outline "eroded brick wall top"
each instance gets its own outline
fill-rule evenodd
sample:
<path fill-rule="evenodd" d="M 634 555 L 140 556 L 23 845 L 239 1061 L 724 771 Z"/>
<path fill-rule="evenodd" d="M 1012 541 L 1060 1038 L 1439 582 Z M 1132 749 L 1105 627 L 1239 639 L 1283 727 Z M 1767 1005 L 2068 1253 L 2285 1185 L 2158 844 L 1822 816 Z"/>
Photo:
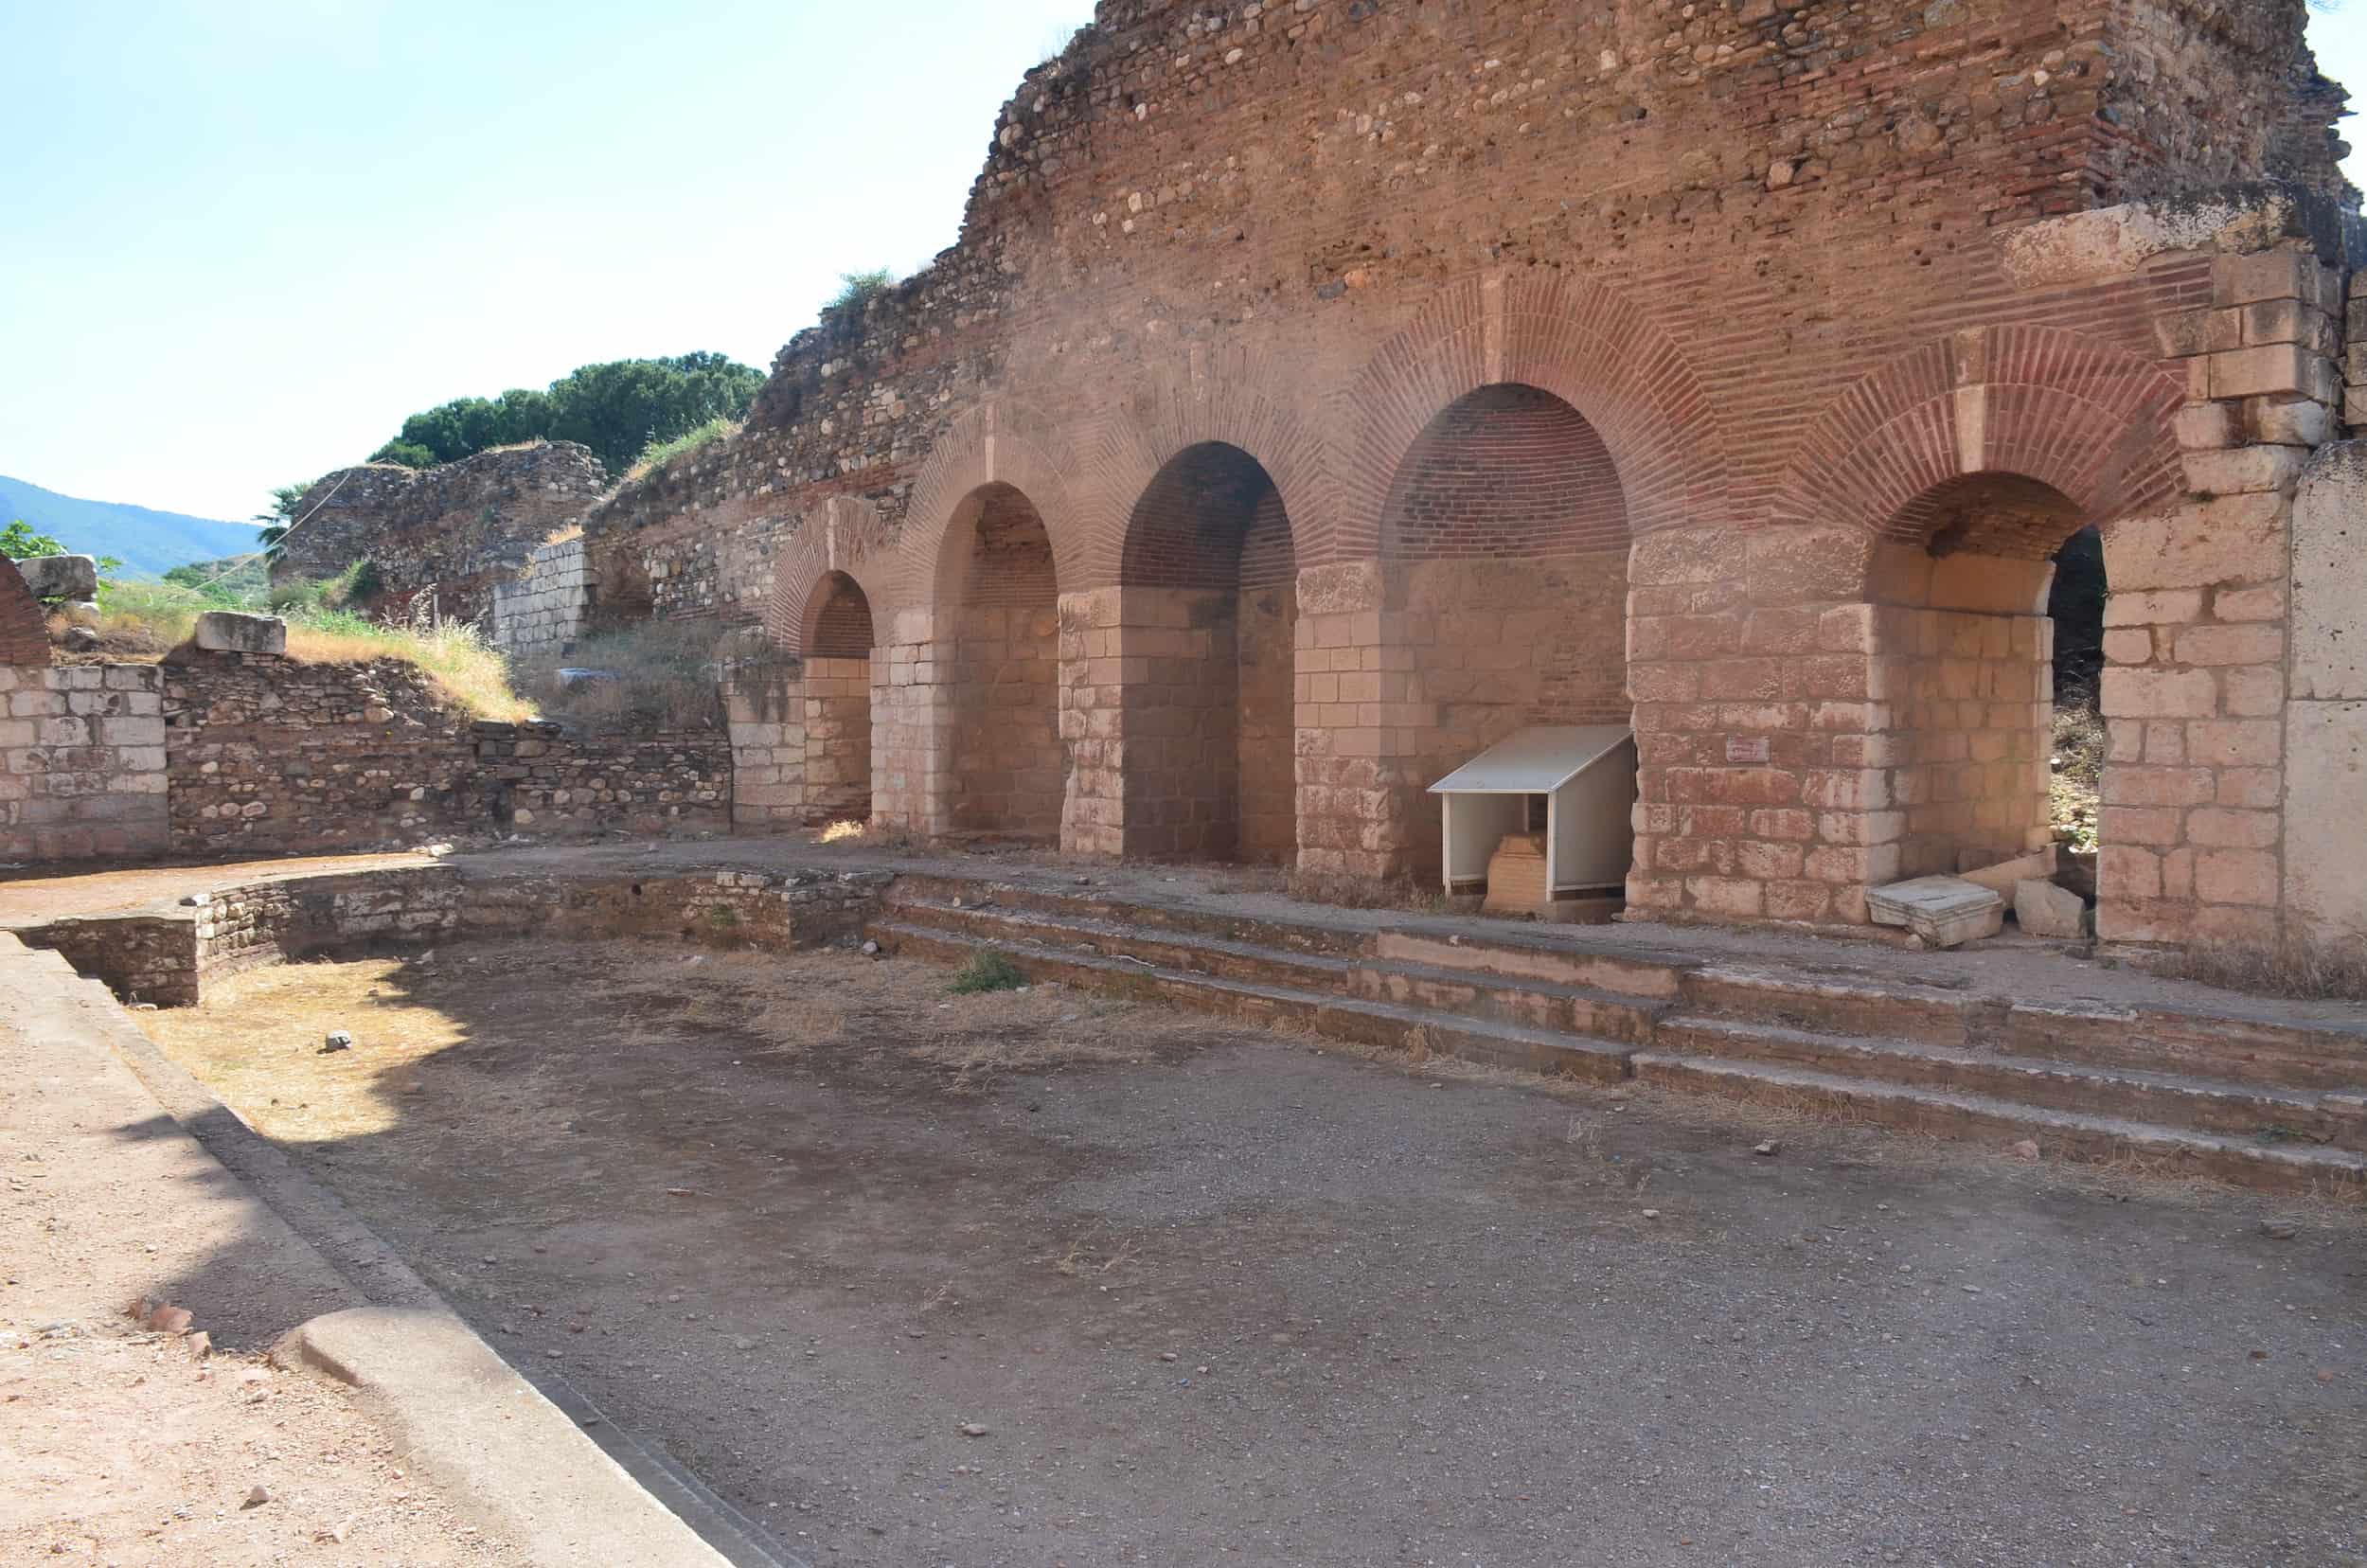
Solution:
<path fill-rule="evenodd" d="M 896 535 L 917 500 L 949 512 L 928 472 L 991 403 L 999 442 L 1074 488 L 1074 520 L 1042 495 L 1066 590 L 1119 578 L 1130 512 L 1159 468 L 1196 437 L 1237 439 L 1274 475 L 1301 567 L 1372 551 L 1390 478 L 1415 433 L 1451 401 L 1490 381 L 1525 381 L 1568 401 L 1603 439 L 1635 529 L 1773 520 L 1814 426 L 1862 379 L 1966 328 L 2040 320 L 2150 360 L 2152 317 L 2181 307 L 2198 279 L 2163 265 L 2103 286 L 2019 289 L 2000 266 L 2000 235 L 2053 214 L 2269 176 L 2336 191 L 2330 98 L 2304 46 L 2305 0 L 1651 0 L 1623 9 L 1401 0 L 1287 0 L 1275 5 L 1110 4 L 1060 56 L 1031 72 L 998 117 L 959 242 L 923 274 L 788 344 L 741 438 L 699 453 L 598 508 L 587 526 L 605 579 L 645 574 L 659 613 L 756 618 L 784 545 L 826 500 L 862 499 Z"/>
<path fill-rule="evenodd" d="M 0 556 L 0 668 L 46 666 L 50 661 L 50 650 L 43 611 L 12 561 Z"/>

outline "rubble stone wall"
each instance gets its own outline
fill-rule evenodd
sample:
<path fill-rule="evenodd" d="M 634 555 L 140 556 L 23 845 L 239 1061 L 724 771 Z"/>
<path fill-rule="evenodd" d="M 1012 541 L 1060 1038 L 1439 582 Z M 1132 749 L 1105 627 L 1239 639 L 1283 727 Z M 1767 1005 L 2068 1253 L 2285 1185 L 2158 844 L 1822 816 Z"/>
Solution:
<path fill-rule="evenodd" d="M 309 665 L 272 656 L 187 653 L 165 668 L 164 720 L 172 847 L 185 852 L 255 854 L 416 844 L 437 838 L 515 832 L 540 837 L 621 832 L 649 835 L 727 830 L 732 789 L 730 739 L 721 731 L 622 735 L 576 733 L 553 724 L 482 724 L 450 704 L 419 668 L 395 659 L 356 665 Z"/>
<path fill-rule="evenodd" d="M 514 579 L 547 538 L 579 520 L 607 488 L 605 470 L 589 449 L 573 442 L 537 442 L 482 453 L 425 471 L 380 463 L 333 472 L 313 483 L 296 505 L 298 519 L 271 572 L 275 583 L 329 578 L 365 557 L 375 566 L 386 608 L 400 613 L 424 597 L 440 617 L 491 623 L 495 585 Z"/>

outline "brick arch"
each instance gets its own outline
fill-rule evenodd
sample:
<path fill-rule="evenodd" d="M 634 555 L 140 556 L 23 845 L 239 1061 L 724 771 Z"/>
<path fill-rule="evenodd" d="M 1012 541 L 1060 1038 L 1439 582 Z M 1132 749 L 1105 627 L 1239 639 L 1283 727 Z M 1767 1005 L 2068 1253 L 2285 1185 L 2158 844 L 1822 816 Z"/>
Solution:
<path fill-rule="evenodd" d="M 1381 519 L 1381 555 L 1390 560 L 1442 560 L 1568 555 L 1628 546 L 1631 532 L 1623 489 L 1603 437 L 1569 402 L 1522 383 L 1498 383 L 1466 395 L 1437 414 L 1407 450 L 1394 476 Z"/>
<path fill-rule="evenodd" d="M 0 667 L 25 668 L 49 665 L 51 658 L 45 618 L 41 606 L 12 561 L 0 556 Z"/>
<path fill-rule="evenodd" d="M 2102 524 L 2167 500 L 2183 486 L 2172 419 L 2185 399 L 2182 389 L 2160 365 L 2099 339 L 2057 327 L 2015 326 L 1971 330 L 1916 348 L 1878 368 L 1842 394 L 1811 427 L 1780 489 L 1772 509 L 1777 521 L 1857 526 L 1882 538 L 1917 543 L 1934 525 L 1926 498 L 1970 475 L 2010 473 L 2047 487 L 2070 499 L 2087 522 Z"/>
<path fill-rule="evenodd" d="M 1088 528 L 1087 514 L 1077 498 L 1074 479 L 1081 471 L 1072 447 L 1054 425 L 1023 405 L 997 400 L 960 415 L 938 438 L 916 481 L 885 599 L 896 610 L 935 606 L 940 562 L 946 534 L 963 503 L 982 490 L 1000 486 L 1020 491 L 1036 510 L 1050 540 L 1056 579 L 1063 589 L 1083 577 Z M 882 595 L 872 595 L 875 617 L 883 614 Z"/>
<path fill-rule="evenodd" d="M 867 659 L 876 643 L 876 626 L 867 597 L 852 577 L 842 571 L 828 572 L 810 597 L 804 647 L 813 657 Z"/>
<path fill-rule="evenodd" d="M 1343 414 L 1361 427 L 1339 482 L 1341 522 L 1326 538 L 1309 540 L 1301 561 L 1369 558 L 1378 552 L 1380 520 L 1399 464 L 1438 413 L 1484 387 L 1511 382 L 1533 387 L 1568 403 L 1599 434 L 1616 470 L 1633 532 L 1721 522 L 1727 510 L 1724 447 L 1710 400 L 1672 338 L 1641 304 L 1598 282 L 1533 268 L 1468 277 L 1440 290 L 1409 325 L 1381 344 L 1349 387 Z"/>
<path fill-rule="evenodd" d="M 776 561 L 764 615 L 765 630 L 775 646 L 790 654 L 804 657 L 821 585 L 834 573 L 853 580 L 869 602 L 876 635 L 884 631 L 885 617 L 893 613 L 893 601 L 886 597 L 895 580 L 896 557 L 887 544 L 877 507 L 861 499 L 836 496 L 807 517 Z"/>
<path fill-rule="evenodd" d="M 1106 421 L 1087 462 L 1098 506 L 1080 573 L 1073 580 L 1081 589 L 1119 583 L 1129 531 L 1142 500 L 1178 457 L 1195 448 L 1219 445 L 1236 448 L 1256 462 L 1272 481 L 1289 524 L 1293 559 L 1304 561 L 1310 541 L 1330 531 L 1338 499 L 1320 423 L 1296 408 L 1290 391 L 1294 382 L 1263 358 L 1240 347 L 1197 349 L 1149 371 L 1138 396 Z"/>

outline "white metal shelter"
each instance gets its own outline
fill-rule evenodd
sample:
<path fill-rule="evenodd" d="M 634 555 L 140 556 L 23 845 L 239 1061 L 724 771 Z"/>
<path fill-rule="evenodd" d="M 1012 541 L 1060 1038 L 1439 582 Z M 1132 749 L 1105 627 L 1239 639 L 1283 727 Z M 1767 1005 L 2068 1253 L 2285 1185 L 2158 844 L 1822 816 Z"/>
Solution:
<path fill-rule="evenodd" d="M 1531 726 L 1499 742 L 1430 787 L 1441 798 L 1445 887 L 1450 893 L 1485 882 L 1490 858 L 1505 835 L 1529 831 L 1531 802 L 1541 794 L 1545 805 L 1546 885 L 1551 896 L 1586 893 L 1623 886 L 1632 856 L 1631 808 L 1635 800 L 1637 761 L 1632 730 L 1626 725 Z"/>

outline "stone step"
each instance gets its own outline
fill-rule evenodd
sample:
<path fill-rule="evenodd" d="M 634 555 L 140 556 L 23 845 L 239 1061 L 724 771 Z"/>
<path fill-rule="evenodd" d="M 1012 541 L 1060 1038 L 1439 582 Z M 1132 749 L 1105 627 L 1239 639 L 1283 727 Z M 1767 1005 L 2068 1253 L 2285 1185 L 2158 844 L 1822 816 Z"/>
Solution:
<path fill-rule="evenodd" d="M 1685 963 L 1651 957 L 1586 952 L 1545 939 L 1508 935 L 1481 936 L 1398 928 L 1376 933 L 1370 951 L 1378 959 L 1502 977 L 1543 981 L 1653 1002 L 1670 1002 L 1680 995 Z"/>
<path fill-rule="evenodd" d="M 944 905 L 958 898 L 969 903 L 984 898 L 1004 908 L 1032 910 L 1061 918 L 1074 917 L 1116 921 L 1130 926 L 1254 942 L 1281 951 L 1349 956 L 1363 953 L 1369 933 L 1313 920 L 1277 920 L 1143 900 L 1113 899 L 1089 885 L 1059 889 L 1006 881 L 954 878 L 924 873 L 905 873 L 891 886 L 885 900 L 892 909 L 911 904 Z"/>
<path fill-rule="evenodd" d="M 2293 1089 L 2367 1092 L 2367 1022 L 2350 1027 L 2270 1023 L 2238 1017 L 2154 1007 L 2017 1003 L 2006 1011 L 1994 1035 L 2001 1050 L 2116 1067 L 2184 1073 Z"/>
<path fill-rule="evenodd" d="M 1972 1038 L 1984 1007 L 1982 999 L 1933 988 L 1895 985 L 1730 966 L 1710 966 L 1685 973 L 1680 986 L 1685 1013 L 1733 1018 L 1859 1038 L 1895 1039 L 1940 1044 L 1967 1044 Z"/>
<path fill-rule="evenodd" d="M 2367 1150 L 2367 1097 L 2270 1087 L 2150 1070 L 2058 1060 L 1984 1048 L 1830 1035 L 1742 1020 L 1680 1015 L 1662 1020 L 1653 1041 L 1654 1051 L 1800 1067 L 1853 1078 L 1981 1095 L 2001 1100 L 2238 1137 L 2283 1136 L 2355 1150 Z"/>
<path fill-rule="evenodd" d="M 1055 945 L 996 939 L 974 932 L 900 919 L 881 919 L 867 928 L 871 936 L 894 953 L 952 963 L 983 951 L 1000 952 L 1027 977 L 1175 1005 L 1254 1023 L 1289 1025 L 1332 1038 L 1383 1047 L 1439 1053 L 1502 1067 L 1610 1082 L 1625 1079 L 1629 1046 L 1614 1042 L 1272 983 L 1235 978 Z"/>
<path fill-rule="evenodd" d="M 896 904 L 897 915 L 909 923 L 961 931 L 982 938 L 1085 949 L 1184 971 L 1338 994 L 1638 1044 L 1649 1041 L 1653 1020 L 1666 1007 L 1582 987 L 1422 965 L 1282 951 L 1254 942 L 1140 928 L 1125 922 L 1035 907 L 1006 909 L 999 903 L 963 906 L 907 900 Z"/>
<path fill-rule="evenodd" d="M 2106 1164 L 2131 1163 L 2156 1174 L 2200 1176 L 2269 1190 L 2324 1195 L 2356 1194 L 2367 1182 L 2367 1154 L 2299 1142 L 2265 1142 L 2169 1128 L 2106 1115 L 2030 1105 L 1984 1095 L 1863 1079 L 1792 1065 L 1653 1050 L 1635 1054 L 1629 1062 L 1639 1081 L 1778 1106 L 1848 1115 L 1904 1131 L 1999 1145 L 2033 1140 L 2046 1158 Z"/>

